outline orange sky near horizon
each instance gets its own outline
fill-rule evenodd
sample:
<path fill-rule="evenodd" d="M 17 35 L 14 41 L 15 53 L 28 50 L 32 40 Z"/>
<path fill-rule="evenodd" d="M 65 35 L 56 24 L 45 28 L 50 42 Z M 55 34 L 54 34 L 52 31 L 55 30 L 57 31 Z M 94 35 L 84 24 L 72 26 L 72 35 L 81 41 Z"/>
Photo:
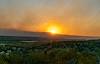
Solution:
<path fill-rule="evenodd" d="M 100 1 L 98 0 L 8 0 L 0 0 L 0 28 L 4 28 L 13 29 L 29 31 L 36 32 L 47 32 L 49 27 L 54 27 L 56 26 L 58 30 L 59 28 L 59 33 L 69 35 L 83 35 L 96 36 L 100 36 Z"/>

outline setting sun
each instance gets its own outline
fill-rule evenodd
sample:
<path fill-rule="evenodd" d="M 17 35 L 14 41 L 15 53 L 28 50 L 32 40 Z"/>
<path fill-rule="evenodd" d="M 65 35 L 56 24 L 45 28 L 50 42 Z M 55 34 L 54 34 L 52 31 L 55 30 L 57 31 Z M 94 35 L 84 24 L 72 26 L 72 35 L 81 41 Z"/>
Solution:
<path fill-rule="evenodd" d="M 48 27 L 47 32 L 50 32 L 52 34 L 57 34 L 61 33 L 60 28 L 55 26 L 50 26 L 52 27 Z"/>

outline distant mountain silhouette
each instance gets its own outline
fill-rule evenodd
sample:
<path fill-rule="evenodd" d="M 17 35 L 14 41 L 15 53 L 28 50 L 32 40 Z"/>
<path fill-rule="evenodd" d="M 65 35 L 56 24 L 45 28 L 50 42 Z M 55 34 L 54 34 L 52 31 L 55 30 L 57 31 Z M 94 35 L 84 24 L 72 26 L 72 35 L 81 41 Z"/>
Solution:
<path fill-rule="evenodd" d="M 51 35 L 50 33 L 46 32 L 34 32 L 22 31 L 11 29 L 0 29 L 0 36 L 3 37 L 17 37 L 17 39 L 22 38 L 20 39 L 29 40 L 27 39 L 32 40 L 32 39 L 34 40 L 38 39 L 36 40 L 50 40 L 51 39 L 63 41 L 70 40 L 82 40 L 95 39 L 99 39 L 96 37 L 82 36 L 69 35 L 65 35 L 59 34 Z"/>
<path fill-rule="evenodd" d="M 35 37 L 42 36 L 49 34 L 50 33 L 42 32 L 34 32 L 24 31 L 11 29 L 0 29 L 0 36 L 19 36 L 32 37 L 37 36 Z"/>

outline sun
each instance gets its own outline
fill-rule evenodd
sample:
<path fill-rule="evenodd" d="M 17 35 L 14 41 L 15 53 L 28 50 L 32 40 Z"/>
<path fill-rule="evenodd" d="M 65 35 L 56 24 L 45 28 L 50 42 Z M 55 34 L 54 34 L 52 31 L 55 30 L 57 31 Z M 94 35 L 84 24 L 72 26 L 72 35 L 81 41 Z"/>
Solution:
<path fill-rule="evenodd" d="M 54 28 L 52 28 L 49 30 L 47 31 L 49 32 L 53 34 L 54 34 L 58 33 L 58 29 Z"/>
<path fill-rule="evenodd" d="M 52 34 L 60 34 L 60 28 L 56 26 L 50 26 L 49 28 L 48 26 L 47 32 L 51 33 Z"/>

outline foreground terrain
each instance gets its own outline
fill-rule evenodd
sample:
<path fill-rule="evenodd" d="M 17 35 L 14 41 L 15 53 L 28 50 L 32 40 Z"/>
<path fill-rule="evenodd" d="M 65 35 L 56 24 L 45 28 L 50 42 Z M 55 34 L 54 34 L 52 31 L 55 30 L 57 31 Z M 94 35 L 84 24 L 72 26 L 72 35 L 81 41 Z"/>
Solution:
<path fill-rule="evenodd" d="M 38 42 L 22 41 L 0 41 L 0 64 L 100 64 L 100 40 L 91 40 L 89 41 L 66 41 L 56 42 L 52 41 L 44 42 Z"/>

